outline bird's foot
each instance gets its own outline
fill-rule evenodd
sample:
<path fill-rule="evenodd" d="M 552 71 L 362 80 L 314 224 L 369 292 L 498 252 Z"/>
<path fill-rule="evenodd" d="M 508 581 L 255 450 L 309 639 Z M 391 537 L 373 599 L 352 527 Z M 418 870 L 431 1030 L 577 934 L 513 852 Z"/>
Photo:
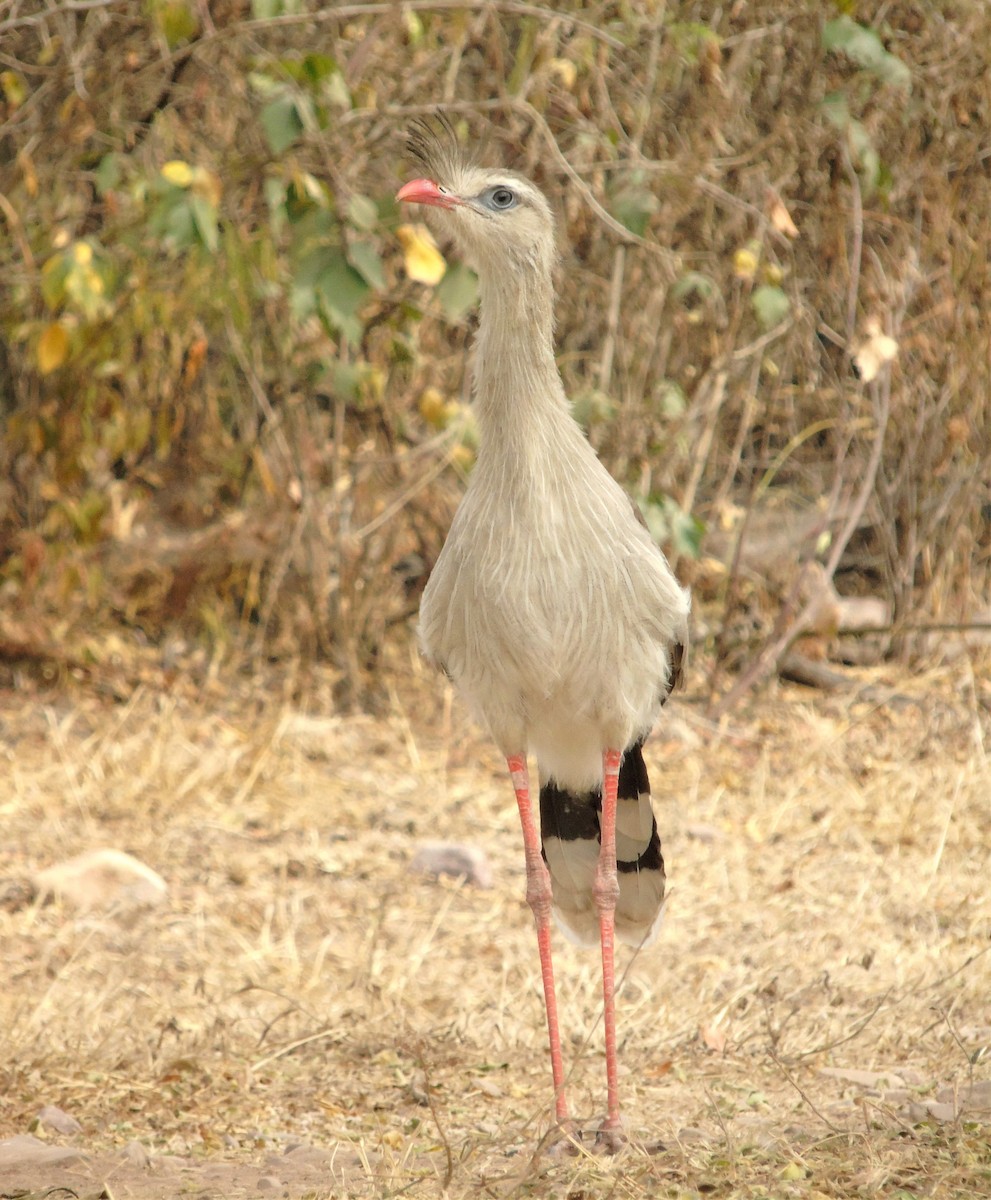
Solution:
<path fill-rule="evenodd" d="M 594 1152 L 600 1154 L 615 1154 L 619 1152 L 626 1146 L 628 1139 L 621 1118 L 607 1118 L 601 1122 L 595 1136 Z"/>
<path fill-rule="evenodd" d="M 579 1122 L 570 1119 L 558 1123 L 544 1138 L 544 1148 L 551 1157 L 574 1156 L 580 1154 L 611 1155 L 620 1152 L 628 1142 L 621 1120 L 604 1119 L 597 1124 L 583 1127 Z"/>
<path fill-rule="evenodd" d="M 543 1147 L 551 1157 L 558 1158 L 577 1155 L 583 1148 L 583 1130 L 578 1122 L 570 1118 L 559 1122 L 548 1132 L 543 1141 Z"/>

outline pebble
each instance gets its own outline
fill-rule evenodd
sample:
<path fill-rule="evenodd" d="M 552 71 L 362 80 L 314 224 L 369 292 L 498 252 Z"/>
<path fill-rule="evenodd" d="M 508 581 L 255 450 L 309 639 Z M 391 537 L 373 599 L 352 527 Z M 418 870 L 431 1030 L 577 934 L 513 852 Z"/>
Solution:
<path fill-rule="evenodd" d="M 52 1146 L 29 1134 L 20 1134 L 0 1141 L 0 1169 L 10 1169 L 37 1166 L 49 1166 L 57 1164 L 69 1164 L 85 1160 L 87 1156 L 83 1151 L 72 1147 Z"/>
<path fill-rule="evenodd" d="M 464 878 L 467 883 L 484 889 L 493 887 L 493 873 L 487 857 L 480 848 L 461 843 L 439 842 L 426 842 L 419 845 L 409 865 L 411 872 L 434 878 L 445 876 L 451 878 Z"/>
<path fill-rule="evenodd" d="M 167 885 L 160 875 L 141 861 L 122 851 L 106 848 L 88 851 L 44 869 L 36 874 L 34 882 L 40 897 L 57 897 L 78 909 L 89 910 L 124 904 L 153 906 L 161 903 L 167 895 Z"/>
<path fill-rule="evenodd" d="M 71 1136 L 82 1132 L 82 1127 L 76 1118 L 55 1105 L 45 1105 L 38 1113 L 35 1119 L 38 1126 L 44 1127 L 62 1135 Z"/>
<path fill-rule="evenodd" d="M 148 1151 L 142 1143 L 136 1140 L 131 1140 L 120 1151 L 120 1156 L 132 1165 L 146 1170 L 150 1164 L 150 1156 Z"/>

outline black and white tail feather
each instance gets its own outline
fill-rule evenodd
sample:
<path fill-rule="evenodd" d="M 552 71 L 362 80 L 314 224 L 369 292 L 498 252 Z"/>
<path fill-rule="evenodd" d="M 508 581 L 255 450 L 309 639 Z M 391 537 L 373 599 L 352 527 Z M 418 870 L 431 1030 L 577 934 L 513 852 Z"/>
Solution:
<path fill-rule="evenodd" d="M 635 946 L 650 945 L 660 928 L 665 890 L 665 870 L 658 831 L 651 800 L 649 780 L 642 753 L 642 738 L 626 750 L 619 773 L 616 831 L 618 881 L 620 890 L 615 916 L 616 939 Z M 586 945 L 598 944 L 599 922 L 592 891 L 600 844 L 601 788 L 581 794 L 562 789 L 552 780 L 543 783 L 540 790 L 540 817 L 543 854 L 551 876 L 554 911 L 562 930 L 574 941 Z"/>

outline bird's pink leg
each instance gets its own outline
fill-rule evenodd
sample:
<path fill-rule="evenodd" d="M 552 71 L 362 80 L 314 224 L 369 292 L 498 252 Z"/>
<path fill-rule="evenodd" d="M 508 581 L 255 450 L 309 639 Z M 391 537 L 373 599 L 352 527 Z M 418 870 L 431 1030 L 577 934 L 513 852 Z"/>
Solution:
<path fill-rule="evenodd" d="M 593 896 L 599 916 L 603 974 L 603 1017 L 606 1061 L 608 1110 L 606 1121 L 599 1134 L 610 1150 L 618 1149 L 623 1140 L 619 1103 L 615 1015 L 614 952 L 614 920 L 619 891 L 616 861 L 616 814 L 619 770 L 622 756 L 620 751 L 606 750 L 603 756 L 603 785 L 600 824 L 600 850 L 593 886 Z"/>
<path fill-rule="evenodd" d="M 568 1111 L 564 1087 L 564 1078 L 551 950 L 551 917 L 552 895 L 550 876 L 541 852 L 541 844 L 531 802 L 526 757 L 514 754 L 507 759 L 517 800 L 523 832 L 526 868 L 526 899 L 533 912 L 536 925 L 549 1038 L 555 1098 L 556 1117 L 561 1123 L 568 1120 Z"/>

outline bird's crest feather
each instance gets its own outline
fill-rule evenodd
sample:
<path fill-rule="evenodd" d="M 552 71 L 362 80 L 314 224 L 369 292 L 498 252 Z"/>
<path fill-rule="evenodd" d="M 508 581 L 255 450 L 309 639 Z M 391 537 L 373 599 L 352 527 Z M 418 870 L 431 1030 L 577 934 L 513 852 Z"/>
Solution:
<path fill-rule="evenodd" d="M 411 159 L 424 169 L 427 175 L 436 182 L 449 184 L 475 165 L 473 157 L 461 142 L 449 118 L 440 111 L 432 119 L 418 118 L 411 123 L 407 138 L 407 150 Z"/>

